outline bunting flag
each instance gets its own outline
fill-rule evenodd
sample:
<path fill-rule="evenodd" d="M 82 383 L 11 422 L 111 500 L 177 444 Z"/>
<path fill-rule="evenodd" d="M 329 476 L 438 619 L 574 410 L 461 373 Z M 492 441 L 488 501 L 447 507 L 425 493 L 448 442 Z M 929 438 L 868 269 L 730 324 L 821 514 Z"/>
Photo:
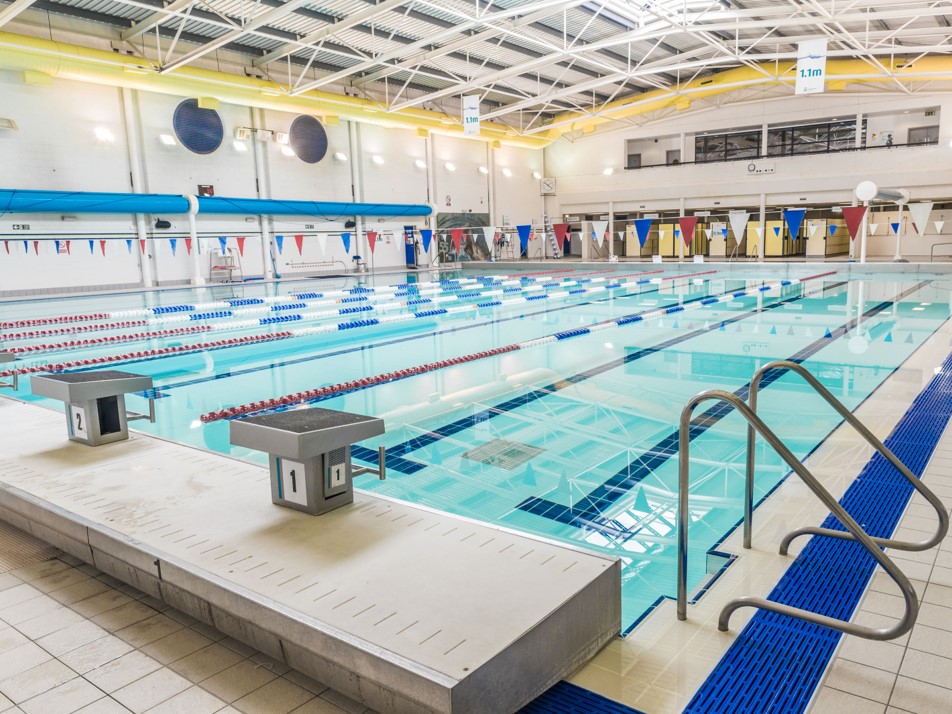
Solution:
<path fill-rule="evenodd" d="M 843 207 L 843 215 L 851 240 L 855 240 L 867 211 L 867 206 Z"/>
<path fill-rule="evenodd" d="M 735 238 L 738 243 L 743 239 L 749 219 L 750 215 L 748 212 L 742 211 L 729 211 L 729 219 Z"/>
<path fill-rule="evenodd" d="M 368 231 L 367 234 L 368 243 L 371 254 L 373 254 L 377 238 L 377 233 L 373 231 Z"/>
<path fill-rule="evenodd" d="M 39 242 L 38 240 L 34 240 L 33 242 L 35 254 L 38 255 L 38 248 Z"/>
<path fill-rule="evenodd" d="M 142 255 L 145 255 L 146 251 L 146 239 L 141 239 L 139 240 L 140 250 Z"/>
<path fill-rule="evenodd" d="M 66 239 L 65 243 L 66 253 L 71 256 L 71 241 Z"/>
<path fill-rule="evenodd" d="M 829 236 L 832 237 L 834 236 L 838 228 L 838 225 L 830 225 L 829 227 L 828 225 Z"/>
<path fill-rule="evenodd" d="M 592 231 L 594 240 L 598 243 L 600 248 L 604 242 L 606 229 L 607 229 L 608 221 L 592 221 Z"/>
<path fill-rule="evenodd" d="M 755 232 L 758 238 L 759 239 L 763 238 L 763 228 L 761 227 L 755 227 Z"/>
<path fill-rule="evenodd" d="M 491 247 L 495 238 L 496 230 L 495 226 L 486 226 L 481 228 L 484 234 L 484 239 L 487 247 Z"/>
<path fill-rule="evenodd" d="M 245 244 L 246 237 L 242 236 L 236 238 L 237 245 L 238 247 L 239 255 L 243 257 L 244 248 Z"/>
<path fill-rule="evenodd" d="M 783 217 L 791 238 L 795 240 L 799 234 L 806 211 L 805 209 L 785 209 L 783 212 Z"/>
<path fill-rule="evenodd" d="M 95 241 L 93 240 L 89 240 L 88 242 L 89 246 L 89 250 L 91 255 L 94 254 Z M 27 244 L 25 240 L 24 243 L 25 249 Z"/>
<path fill-rule="evenodd" d="M 725 240 L 727 239 L 729 230 L 726 226 L 721 229 L 722 238 Z"/>
<path fill-rule="evenodd" d="M 185 238 L 184 241 L 186 248 L 187 254 L 190 255 L 192 250 L 192 239 L 190 238 Z"/>
<path fill-rule="evenodd" d="M 340 235 L 345 251 L 345 253 L 349 254 L 351 242 L 351 232 L 345 232 Z"/>
<path fill-rule="evenodd" d="M 433 233 L 432 229 L 421 229 L 420 233 L 423 247 L 425 253 L 428 253 Z"/>
<path fill-rule="evenodd" d="M 879 224 L 874 223 L 870 223 L 868 224 L 869 234 L 874 235 L 878 229 L 879 225 Z"/>
<path fill-rule="evenodd" d="M 283 249 L 284 235 L 275 235 L 274 240 L 279 254 L 283 254 Z"/>
<path fill-rule="evenodd" d="M 813 224 L 809 224 L 807 229 L 808 235 L 811 239 L 814 236 L 819 227 L 816 223 L 811 223 Z"/>
<path fill-rule="evenodd" d="M 659 238 L 659 240 L 664 240 L 664 239 L 666 235 L 667 231 L 664 229 L 659 228 L 658 232 Z"/>
<path fill-rule="evenodd" d="M 126 240 L 128 252 L 130 255 L 132 252 L 133 239 L 126 239 Z M 59 241 L 57 241 L 57 252 L 59 252 Z"/>
<path fill-rule="evenodd" d="M 56 254 L 60 254 L 60 241 L 58 240 L 54 240 L 54 245 Z"/>
<path fill-rule="evenodd" d="M 779 237 L 781 233 L 781 228 L 779 227 L 773 227 L 773 233 L 774 231 L 776 237 Z"/>
<path fill-rule="evenodd" d="M 705 231 L 707 238 L 710 242 L 713 236 L 714 230 L 713 228 L 706 228 Z"/>
<path fill-rule="evenodd" d="M 553 224 L 553 227 L 558 245 L 562 247 L 563 252 L 567 252 L 569 247 L 570 237 L 568 230 L 570 224 L 564 223 Z"/>
<path fill-rule="evenodd" d="M 301 233 L 294 236 L 294 240 L 300 256 L 303 254 L 303 245 L 304 237 Z"/>
<path fill-rule="evenodd" d="M 640 245 L 643 249 L 649 236 L 653 219 L 649 218 L 634 219 L 634 224 Z"/>
<path fill-rule="evenodd" d="M 680 228 L 675 228 L 674 231 L 674 236 L 676 241 L 680 239 L 682 232 Z"/>
<path fill-rule="evenodd" d="M 522 253 L 527 251 L 531 230 L 531 225 L 517 225 L 516 227 L 520 242 L 521 249 Z"/>
<path fill-rule="evenodd" d="M 224 255 L 227 251 L 227 236 L 219 236 L 218 239 L 220 247 L 220 252 Z"/>
<path fill-rule="evenodd" d="M 894 234 L 898 235 L 900 226 L 900 223 L 896 222 L 890 224 L 890 226 Z"/>
<path fill-rule="evenodd" d="M 678 220 L 682 233 L 683 238 L 686 246 L 689 246 L 693 240 L 697 223 L 698 223 L 698 216 L 681 216 Z"/>
<path fill-rule="evenodd" d="M 173 256 L 176 254 L 177 240 L 178 239 L 172 238 L 171 238 L 169 242 L 170 246 Z"/>
<path fill-rule="evenodd" d="M 106 245 L 107 241 L 105 240 L 100 240 L 99 242 L 101 251 L 103 256 L 107 255 L 106 254 Z"/>
<path fill-rule="evenodd" d="M 934 202 L 929 201 L 912 204 L 908 206 L 913 221 L 913 225 L 920 236 L 926 232 L 928 224 L 928 220 L 934 206 Z"/>
<path fill-rule="evenodd" d="M 7 254 L 10 254 L 9 240 L 4 240 L 4 246 Z"/>
<path fill-rule="evenodd" d="M 936 232 L 937 234 L 941 234 L 942 230 L 944 226 L 944 221 L 935 221 L 934 223 Z"/>
<path fill-rule="evenodd" d="M 453 228 L 450 232 L 453 245 L 458 255 L 461 249 L 462 239 L 465 231 L 461 228 Z"/>
<path fill-rule="evenodd" d="M 315 236 L 316 240 L 312 241 L 311 245 L 316 247 L 322 259 L 326 257 L 327 253 L 326 246 L 327 240 L 327 236 L 323 234 L 318 234 Z"/>
<path fill-rule="evenodd" d="M 618 231 L 618 236 L 620 240 L 624 241 L 626 235 L 625 231 Z"/>

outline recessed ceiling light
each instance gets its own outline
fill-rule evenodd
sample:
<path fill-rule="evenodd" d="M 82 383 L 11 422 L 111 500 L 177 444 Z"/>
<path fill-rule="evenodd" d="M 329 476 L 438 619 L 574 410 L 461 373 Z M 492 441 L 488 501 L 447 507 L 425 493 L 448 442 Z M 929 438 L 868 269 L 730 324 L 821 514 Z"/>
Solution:
<path fill-rule="evenodd" d="M 533 171 L 531 175 L 534 179 L 539 180 L 542 178 L 542 174 L 538 171 Z"/>
<path fill-rule="evenodd" d="M 379 165 L 383 165 L 385 162 L 384 158 L 380 155 L 372 155 L 371 159 L 374 164 Z"/>
<path fill-rule="evenodd" d="M 237 140 L 233 140 L 233 147 L 236 151 L 241 152 L 246 152 L 248 149 L 247 145 L 243 141 Z"/>
<path fill-rule="evenodd" d="M 608 176 L 612 175 L 614 172 L 614 168 L 610 167 L 603 169 L 603 175 Z"/>
<path fill-rule="evenodd" d="M 504 167 L 501 171 L 503 175 L 507 177 L 511 177 L 512 173 L 511 169 Z"/>
<path fill-rule="evenodd" d="M 173 146 L 177 143 L 175 139 L 172 135 L 168 134 L 160 134 L 159 139 L 162 144 L 168 146 Z"/>
<path fill-rule="evenodd" d="M 425 169 L 428 167 L 427 166 L 426 162 L 421 159 L 416 159 L 414 162 L 414 166 L 419 169 Z"/>
<path fill-rule="evenodd" d="M 348 156 L 342 152 L 336 152 L 333 157 L 335 160 L 343 162 L 348 160 Z"/>
<path fill-rule="evenodd" d="M 111 143 L 115 141 L 115 136 L 111 130 L 105 127 L 96 127 L 94 131 L 96 137 L 98 141 Z"/>
<path fill-rule="evenodd" d="M 456 169 L 455 165 L 451 162 L 445 162 L 444 164 L 444 168 L 448 171 L 453 173 Z"/>
<path fill-rule="evenodd" d="M 282 154 L 286 156 L 291 157 L 296 156 L 294 150 L 288 145 L 281 145 L 280 149 Z"/>
<path fill-rule="evenodd" d="M 478 172 L 485 175 L 489 173 L 489 171 L 487 167 L 483 166 L 479 166 L 478 168 Z"/>

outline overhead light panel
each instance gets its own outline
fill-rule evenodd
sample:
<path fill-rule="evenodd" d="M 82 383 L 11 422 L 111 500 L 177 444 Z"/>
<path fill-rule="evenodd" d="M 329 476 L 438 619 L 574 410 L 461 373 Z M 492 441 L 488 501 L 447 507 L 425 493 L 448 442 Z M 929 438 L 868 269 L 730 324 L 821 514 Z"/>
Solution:
<path fill-rule="evenodd" d="M 531 175 L 533 179 L 539 180 L 542 178 L 542 174 L 538 171 L 533 171 Z"/>
<path fill-rule="evenodd" d="M 8 130 L 17 131 L 17 125 L 15 121 L 11 119 L 7 118 L 0 117 L 0 130 Z"/>
<path fill-rule="evenodd" d="M 177 142 L 174 137 L 170 134 L 160 134 L 159 139 L 162 144 L 168 146 L 175 146 Z"/>
<path fill-rule="evenodd" d="M 281 145 L 280 147 L 281 153 L 285 156 L 292 157 L 296 156 L 295 152 L 290 146 L 286 145 Z"/>
<path fill-rule="evenodd" d="M 419 169 L 426 169 L 427 165 L 426 162 L 421 159 L 416 159 L 414 162 L 414 166 Z"/>
<path fill-rule="evenodd" d="M 111 130 L 106 127 L 96 127 L 94 131 L 96 137 L 99 142 L 111 143 L 115 142 L 115 136 Z"/>
<path fill-rule="evenodd" d="M 232 143 L 234 149 L 238 152 L 246 152 L 248 149 L 247 145 L 242 141 L 235 139 Z"/>
<path fill-rule="evenodd" d="M 456 169 L 455 165 L 451 162 L 445 162 L 444 164 L 444 168 L 449 172 L 454 172 Z"/>
<path fill-rule="evenodd" d="M 385 162 L 384 158 L 380 155 L 374 154 L 371 158 L 372 162 L 376 165 L 383 165 Z"/>
<path fill-rule="evenodd" d="M 608 176 L 612 175 L 614 172 L 614 168 L 610 167 L 603 169 L 603 175 Z"/>
<path fill-rule="evenodd" d="M 343 162 L 348 160 L 348 156 L 342 152 L 335 152 L 333 156 L 334 159 L 338 161 Z"/>
<path fill-rule="evenodd" d="M 479 166 L 477 171 L 481 174 L 488 174 L 489 172 L 488 168 L 485 166 Z"/>
<path fill-rule="evenodd" d="M 282 145 L 287 145 L 289 142 L 289 134 L 284 132 L 274 132 L 274 140 L 277 144 Z"/>
<path fill-rule="evenodd" d="M 501 171 L 504 176 L 507 177 L 511 177 L 512 175 L 512 171 L 508 167 L 504 167 Z"/>

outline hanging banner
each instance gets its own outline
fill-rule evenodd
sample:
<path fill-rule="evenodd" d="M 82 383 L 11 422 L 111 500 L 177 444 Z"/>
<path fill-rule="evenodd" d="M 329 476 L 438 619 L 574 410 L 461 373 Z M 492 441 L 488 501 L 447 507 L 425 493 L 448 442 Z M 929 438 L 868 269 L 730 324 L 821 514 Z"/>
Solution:
<path fill-rule="evenodd" d="M 867 211 L 867 206 L 854 206 L 852 207 L 844 207 L 842 212 L 851 240 L 855 240 Z"/>
<path fill-rule="evenodd" d="M 89 250 L 91 255 L 94 254 L 95 241 L 93 240 L 89 240 L 88 242 L 89 246 Z M 23 241 L 25 249 L 26 249 L 27 245 L 27 241 Z"/>
<path fill-rule="evenodd" d="M 934 222 L 935 228 L 935 230 L 937 234 L 941 234 L 942 230 L 944 226 L 944 221 L 936 221 Z"/>
<path fill-rule="evenodd" d="M 345 232 L 340 235 L 345 251 L 345 252 L 349 254 L 351 242 L 351 233 Z"/>
<path fill-rule="evenodd" d="M 521 252 L 526 253 L 530 239 L 531 229 L 531 225 L 517 225 L 516 227 L 520 242 Z"/>
<path fill-rule="evenodd" d="M 900 223 L 896 222 L 890 224 L 890 226 L 894 234 L 898 235 L 900 226 Z"/>
<path fill-rule="evenodd" d="M 728 215 L 731 227 L 735 237 L 735 240 L 739 243 L 743 240 L 750 215 L 748 212 L 742 211 L 730 211 Z"/>
<path fill-rule="evenodd" d="M 608 223 L 608 221 L 593 221 L 592 226 L 593 238 L 601 248 L 605 238 L 605 234 Z"/>
<path fill-rule="evenodd" d="M 460 253 L 462 240 L 465 231 L 461 228 L 455 228 L 450 230 L 452 242 L 456 251 L 457 255 Z"/>
<path fill-rule="evenodd" d="M 38 240 L 34 240 L 33 242 L 35 254 L 38 255 L 38 248 L 39 242 Z"/>
<path fill-rule="evenodd" d="M 105 240 L 100 240 L 99 242 L 102 255 L 105 256 L 106 254 L 106 245 L 107 241 Z"/>
<path fill-rule="evenodd" d="M 219 236 L 218 239 L 220 247 L 220 251 L 223 256 L 227 251 L 227 236 Z"/>
<path fill-rule="evenodd" d="M 878 229 L 879 225 L 879 224 L 874 223 L 870 223 L 868 224 L 869 234 L 874 235 Z"/>
<path fill-rule="evenodd" d="M 783 212 L 783 217 L 792 240 L 798 237 L 806 211 L 803 209 L 785 209 Z"/>
<path fill-rule="evenodd" d="M 420 232 L 423 248 L 425 253 L 428 253 L 433 233 L 432 229 L 421 229 Z"/>
<path fill-rule="evenodd" d="M 178 239 L 172 238 L 169 241 L 170 246 L 173 257 L 176 254 L 177 240 Z"/>
<path fill-rule="evenodd" d="M 923 235 L 927 229 L 928 220 L 934 206 L 934 202 L 922 202 L 908 205 L 909 210 L 912 217 L 914 227 L 919 234 Z"/>
<path fill-rule="evenodd" d="M 368 231 L 367 234 L 368 243 L 371 254 L 375 253 L 374 252 L 375 246 L 377 238 L 377 233 L 373 231 Z"/>
<path fill-rule="evenodd" d="M 678 219 L 685 245 L 689 246 L 693 240 L 697 223 L 698 223 L 698 216 L 683 216 Z"/>
<path fill-rule="evenodd" d="M 649 218 L 642 218 L 640 219 L 635 219 L 634 223 L 638 239 L 641 247 L 644 247 L 649 236 L 653 219 Z"/>
<path fill-rule="evenodd" d="M 129 255 L 130 254 L 132 253 L 132 249 L 133 239 L 126 239 L 127 247 Z M 59 252 L 59 241 L 57 241 L 57 252 Z"/>
<path fill-rule="evenodd" d="M 282 254 L 283 250 L 284 235 L 275 235 L 274 238 L 277 249 L 279 254 Z"/>
<path fill-rule="evenodd" d="M 237 247 L 238 245 L 239 256 L 243 257 L 244 248 L 245 244 L 246 237 L 236 237 Z"/>
<path fill-rule="evenodd" d="M 781 232 L 781 228 L 779 227 L 773 227 L 773 233 L 774 231 L 776 237 L 780 237 Z"/>
<path fill-rule="evenodd" d="M 146 251 L 146 239 L 141 239 L 139 240 L 140 250 L 142 255 L 145 255 Z"/>
<path fill-rule="evenodd" d="M 303 254 L 303 247 L 304 235 L 298 234 L 293 237 L 298 250 L 299 256 Z"/>
<path fill-rule="evenodd" d="M 484 234 L 484 239 L 487 247 L 491 249 L 495 238 L 496 230 L 494 226 L 483 226 L 482 230 Z"/>
<path fill-rule="evenodd" d="M 812 238 L 815 234 L 819 227 L 817 223 L 812 223 L 807 226 L 808 237 Z"/>
<path fill-rule="evenodd" d="M 480 95 L 467 95 L 462 97 L 463 103 L 463 113 L 464 135 L 480 135 Z"/>
<path fill-rule="evenodd" d="M 824 88 L 826 69 L 827 39 L 804 40 L 798 44 L 795 93 L 799 95 L 804 94 L 823 93 Z"/>
<path fill-rule="evenodd" d="M 828 228 L 829 236 L 832 237 L 834 236 L 838 228 L 838 225 L 829 225 Z"/>
<path fill-rule="evenodd" d="M 570 237 L 568 232 L 569 224 L 565 223 L 561 223 L 557 224 L 553 224 L 553 229 L 558 243 L 562 248 L 564 253 L 568 250 L 570 242 Z"/>
<path fill-rule="evenodd" d="M 189 254 L 190 256 L 192 249 L 192 239 L 190 238 L 185 238 L 184 240 L 188 256 Z"/>

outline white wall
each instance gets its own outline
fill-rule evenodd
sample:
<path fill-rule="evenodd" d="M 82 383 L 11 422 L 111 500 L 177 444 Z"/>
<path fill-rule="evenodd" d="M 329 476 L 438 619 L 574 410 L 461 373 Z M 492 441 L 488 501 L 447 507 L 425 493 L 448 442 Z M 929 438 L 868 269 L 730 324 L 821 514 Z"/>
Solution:
<path fill-rule="evenodd" d="M 328 155 L 316 165 L 282 154 L 277 144 L 245 142 L 249 151 L 237 152 L 232 143 L 236 127 L 254 127 L 286 133 L 297 115 L 224 104 L 219 109 L 226 135 L 221 147 L 211 155 L 196 155 L 180 145 L 165 146 L 158 135 L 172 133 L 172 114 L 183 97 L 130 91 L 132 134 L 127 136 L 123 97 L 120 89 L 54 79 L 49 86 L 27 85 L 19 73 L 0 72 L 0 104 L 3 116 L 16 120 L 18 131 L 0 132 L 0 188 L 131 192 L 132 155 L 141 155 L 143 193 L 196 193 L 199 184 L 213 184 L 217 196 L 374 203 L 431 203 L 442 211 L 488 213 L 492 204 L 496 223 L 504 216 L 512 223 L 541 222 L 542 205 L 533 171 L 543 171 L 542 151 L 492 147 L 485 142 L 438 135 L 420 136 L 414 131 L 367 124 L 326 126 L 329 142 Z M 160 285 L 188 282 L 196 268 L 207 277 L 210 261 L 207 249 L 218 249 L 217 236 L 226 236 L 230 248 L 237 249 L 237 236 L 246 237 L 241 260 L 244 276 L 260 276 L 271 262 L 284 277 L 352 267 L 354 254 L 375 268 L 399 267 L 405 263 L 403 225 L 426 227 L 427 219 L 364 219 L 359 230 L 345 228 L 341 220 L 278 216 L 264 226 L 271 234 L 284 236 L 283 252 L 267 248 L 257 217 L 198 215 L 201 256 L 193 262 L 184 245 L 189 229 L 186 215 L 145 216 L 149 239 L 143 267 L 134 215 L 70 215 L 0 214 L 0 240 L 11 240 L 9 256 L 0 242 L 0 294 L 142 284 L 146 266 Z M 106 256 L 89 254 L 87 239 L 108 238 Z M 72 255 L 56 254 L 52 240 L 71 238 Z M 100 143 L 93 134 L 97 126 L 110 129 L 116 141 Z M 41 240 L 39 255 L 24 252 L 20 240 Z M 370 254 L 365 231 L 376 231 L 380 236 L 374 254 Z M 346 253 L 339 234 L 347 229 L 352 235 L 351 250 Z M 494 159 L 497 170 L 492 176 L 478 172 L 478 166 L 491 166 Z M 154 229 L 157 217 L 172 222 L 169 229 Z M 305 236 L 300 254 L 293 238 Z M 433 197 L 429 197 L 428 172 L 432 172 Z M 457 165 L 454 173 L 444 169 L 447 160 Z M 175 255 L 171 252 L 170 237 L 178 238 Z M 348 156 L 345 162 L 333 159 L 336 151 Z M 134 239 L 131 255 L 124 240 Z M 503 167 L 513 172 L 511 178 L 502 176 Z M 427 142 L 432 142 L 432 162 L 428 155 Z M 371 160 L 374 155 L 382 156 L 382 165 Z M 414 166 L 419 159 L 427 168 Z"/>

